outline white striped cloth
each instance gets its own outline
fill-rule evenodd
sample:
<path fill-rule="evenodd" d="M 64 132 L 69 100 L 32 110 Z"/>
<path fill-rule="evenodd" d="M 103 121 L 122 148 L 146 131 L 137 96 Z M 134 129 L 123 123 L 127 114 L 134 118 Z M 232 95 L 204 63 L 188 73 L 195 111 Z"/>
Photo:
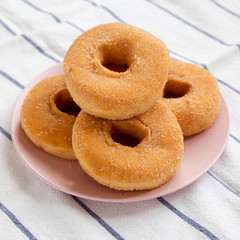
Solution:
<path fill-rule="evenodd" d="M 47 1 L 35 0 L 0 0 L 0 147 L 0 239 L 49 239 L 53 240 L 68 239 L 240 239 L 240 116 L 239 112 L 240 90 L 240 2 L 236 0 L 204 0 L 200 1 L 174 0 L 134 0 L 130 1 L 90 0 L 51 0 Z M 56 190 L 40 180 L 24 165 L 15 152 L 11 139 L 10 130 L 11 114 L 16 101 L 23 88 L 37 75 L 49 67 L 62 60 L 68 48 L 76 37 L 86 30 L 98 24 L 117 21 L 132 24 L 150 32 L 164 41 L 168 47 L 172 57 L 199 65 L 209 70 L 217 78 L 220 88 L 229 108 L 231 120 L 230 137 L 222 155 L 212 168 L 197 181 L 184 189 L 169 195 L 146 201 L 130 203 L 107 203 L 77 198 Z"/>

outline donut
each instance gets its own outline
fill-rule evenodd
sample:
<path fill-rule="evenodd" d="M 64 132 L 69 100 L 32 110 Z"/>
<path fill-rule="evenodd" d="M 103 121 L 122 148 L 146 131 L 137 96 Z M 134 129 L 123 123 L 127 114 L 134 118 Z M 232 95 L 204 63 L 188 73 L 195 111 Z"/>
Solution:
<path fill-rule="evenodd" d="M 68 159 L 76 159 L 72 146 L 72 128 L 80 108 L 75 103 L 66 87 L 64 75 L 58 75 L 46 78 L 33 87 L 25 99 L 21 108 L 21 125 L 26 134 L 33 143 L 47 152 L 60 157 Z"/>
<path fill-rule="evenodd" d="M 211 73 L 204 69 L 196 65 L 179 61 L 170 61 L 168 81 L 167 82 L 162 96 L 158 100 L 158 102 L 163 102 L 168 105 L 176 116 L 182 130 L 184 136 L 189 136 L 200 132 L 209 127 L 215 120 L 219 112 L 221 103 L 221 98 L 218 83 Z"/>
<path fill-rule="evenodd" d="M 167 80 L 169 55 L 168 50 L 163 42 L 149 33 L 136 27 L 127 24 L 117 23 L 110 23 L 97 26 L 83 33 L 75 40 L 66 53 L 63 64 L 66 81 L 68 89 L 74 100 L 83 110 L 90 114 L 100 117 L 113 120 L 130 118 L 146 111 L 155 103 L 162 92 Z"/>
<path fill-rule="evenodd" d="M 178 169 L 183 157 L 183 138 L 181 130 L 175 116 L 169 108 L 164 103 L 155 103 L 149 110 L 133 118 L 125 120 L 110 120 L 99 118 L 82 111 L 78 116 L 73 127 L 73 134 L 72 139 L 74 151 L 83 170 L 99 183 L 117 190 L 135 190 L 152 189 L 161 185 L 169 179 Z"/>

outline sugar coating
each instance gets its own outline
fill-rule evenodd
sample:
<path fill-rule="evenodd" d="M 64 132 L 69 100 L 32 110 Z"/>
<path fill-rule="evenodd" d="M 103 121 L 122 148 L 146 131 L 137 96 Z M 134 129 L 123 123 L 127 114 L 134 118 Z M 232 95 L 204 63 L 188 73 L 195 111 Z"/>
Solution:
<path fill-rule="evenodd" d="M 215 120 L 218 115 L 220 108 L 221 103 L 221 99 L 220 92 L 218 84 L 216 80 L 212 74 L 206 70 L 196 65 L 188 63 L 177 61 L 170 61 L 168 81 L 175 81 L 175 84 L 182 83 L 187 83 L 190 87 L 188 92 L 184 96 L 177 98 L 164 98 L 163 94 L 158 100 L 158 102 L 163 102 L 168 105 L 176 116 L 178 121 L 180 125 L 184 136 L 189 136 L 200 132 L 209 127 Z"/>
<path fill-rule="evenodd" d="M 51 97 L 56 93 L 61 90 L 66 89 L 66 85 L 65 80 L 63 75 L 59 75 L 55 76 L 49 77 L 40 82 L 35 86 L 33 88 L 26 97 L 22 106 L 21 111 L 21 124 L 26 134 L 31 140 L 34 144 L 48 152 L 54 155 L 65 158 L 72 159 L 76 159 L 75 155 L 72 148 L 72 126 L 75 121 L 76 117 L 72 116 L 60 111 L 52 102 Z"/>
<path fill-rule="evenodd" d="M 67 52 L 63 63 L 67 86 L 75 102 L 85 111 L 93 115 L 109 119 L 123 119 L 130 118 L 136 115 L 144 112 L 152 106 L 162 92 L 167 79 L 169 54 L 167 48 L 163 42 L 144 30 L 132 26 L 127 24 L 115 23 L 110 23 L 97 26 L 85 32 L 76 39 Z M 102 65 L 110 63 L 125 64 L 129 67 L 125 72 L 117 72 L 111 71 Z"/>
<path fill-rule="evenodd" d="M 85 171 L 98 182 L 111 188 L 119 190 L 134 190 L 151 189 L 160 186 L 170 178 L 178 169 L 183 157 L 183 138 L 181 130 L 175 116 L 169 108 L 164 103 L 155 103 L 148 111 L 135 117 L 130 119 L 117 121 L 104 119 L 92 116 L 83 111 L 79 114 L 73 128 L 73 148 L 80 164 Z M 142 140 L 136 147 L 130 147 L 122 145 L 114 141 L 111 136 L 111 130 L 113 126 L 118 127 L 123 132 L 144 136 Z"/>

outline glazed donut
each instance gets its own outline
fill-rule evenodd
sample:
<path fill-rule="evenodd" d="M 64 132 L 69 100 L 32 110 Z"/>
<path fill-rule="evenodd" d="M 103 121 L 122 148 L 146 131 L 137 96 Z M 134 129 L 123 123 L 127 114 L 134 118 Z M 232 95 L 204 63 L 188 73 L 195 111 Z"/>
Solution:
<path fill-rule="evenodd" d="M 66 87 L 64 75 L 58 75 L 46 78 L 33 87 L 32 89 L 26 97 L 21 108 L 21 125 L 26 134 L 33 143 L 47 152 L 60 157 L 70 159 L 76 159 L 75 155 L 72 148 L 72 128 L 76 118 L 76 116 L 80 109 L 72 99 Z"/>
<path fill-rule="evenodd" d="M 110 23 L 97 26 L 85 32 L 76 39 L 67 52 L 63 64 L 67 86 L 75 102 L 85 111 L 90 114 L 104 118 L 116 120 L 117 119 L 127 119 L 144 112 L 152 106 L 163 91 L 164 86 L 167 80 L 169 55 L 168 50 L 163 42 L 144 30 L 132 26 L 127 24 L 117 23 Z"/>
<path fill-rule="evenodd" d="M 179 61 L 171 61 L 170 63 L 168 80 L 165 87 L 164 92 L 161 98 L 159 98 L 158 102 L 163 102 L 168 105 L 176 116 L 182 130 L 184 136 L 189 136 L 200 132 L 209 127 L 213 123 L 217 116 L 220 109 L 221 101 L 220 91 L 216 80 L 210 72 L 196 65 Z"/>
<path fill-rule="evenodd" d="M 156 188 L 168 180 L 177 170 L 183 157 L 183 138 L 181 130 L 175 116 L 169 108 L 164 103 L 155 103 L 148 111 L 131 119 L 114 121 L 95 117 L 83 111 L 78 115 L 73 128 L 73 134 L 72 138 L 74 151 L 82 168 L 94 179 L 101 184 L 117 190 L 139 190 Z"/>

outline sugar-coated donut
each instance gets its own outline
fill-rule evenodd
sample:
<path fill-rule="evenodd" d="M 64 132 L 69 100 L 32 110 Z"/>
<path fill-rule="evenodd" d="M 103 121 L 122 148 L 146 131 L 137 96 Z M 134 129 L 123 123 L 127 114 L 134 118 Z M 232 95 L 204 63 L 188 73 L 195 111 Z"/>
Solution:
<path fill-rule="evenodd" d="M 73 148 L 80 164 L 85 171 L 94 179 L 98 182 L 111 188 L 119 190 L 139 190 L 156 188 L 168 180 L 177 170 L 183 157 L 183 138 L 181 130 L 175 116 L 169 108 L 164 103 L 155 103 L 148 111 L 133 118 L 125 120 L 109 120 L 95 117 L 83 111 L 78 115 L 73 128 Z"/>
<path fill-rule="evenodd" d="M 75 102 L 86 112 L 93 115 L 109 119 L 126 119 L 142 113 L 152 106 L 163 91 L 164 86 L 167 80 L 169 55 L 168 50 L 163 42 L 144 30 L 138 28 L 127 24 L 117 23 L 110 23 L 97 26 L 85 32 L 76 39 L 67 52 L 63 63 L 67 86 Z"/>
<path fill-rule="evenodd" d="M 211 73 L 204 69 L 196 65 L 179 61 L 171 61 L 170 63 L 168 80 L 165 87 L 163 95 L 158 101 L 166 103 L 171 109 L 176 116 L 182 130 L 184 136 L 189 136 L 200 132 L 209 127 L 213 123 L 217 116 L 220 109 L 221 99 L 218 83 Z"/>
<path fill-rule="evenodd" d="M 72 128 L 76 118 L 76 116 L 80 109 L 75 103 L 67 90 L 64 75 L 58 75 L 46 78 L 33 87 L 25 99 L 21 109 L 21 124 L 26 134 L 35 145 L 54 155 L 69 159 L 76 159 L 75 155 L 72 148 Z"/>

